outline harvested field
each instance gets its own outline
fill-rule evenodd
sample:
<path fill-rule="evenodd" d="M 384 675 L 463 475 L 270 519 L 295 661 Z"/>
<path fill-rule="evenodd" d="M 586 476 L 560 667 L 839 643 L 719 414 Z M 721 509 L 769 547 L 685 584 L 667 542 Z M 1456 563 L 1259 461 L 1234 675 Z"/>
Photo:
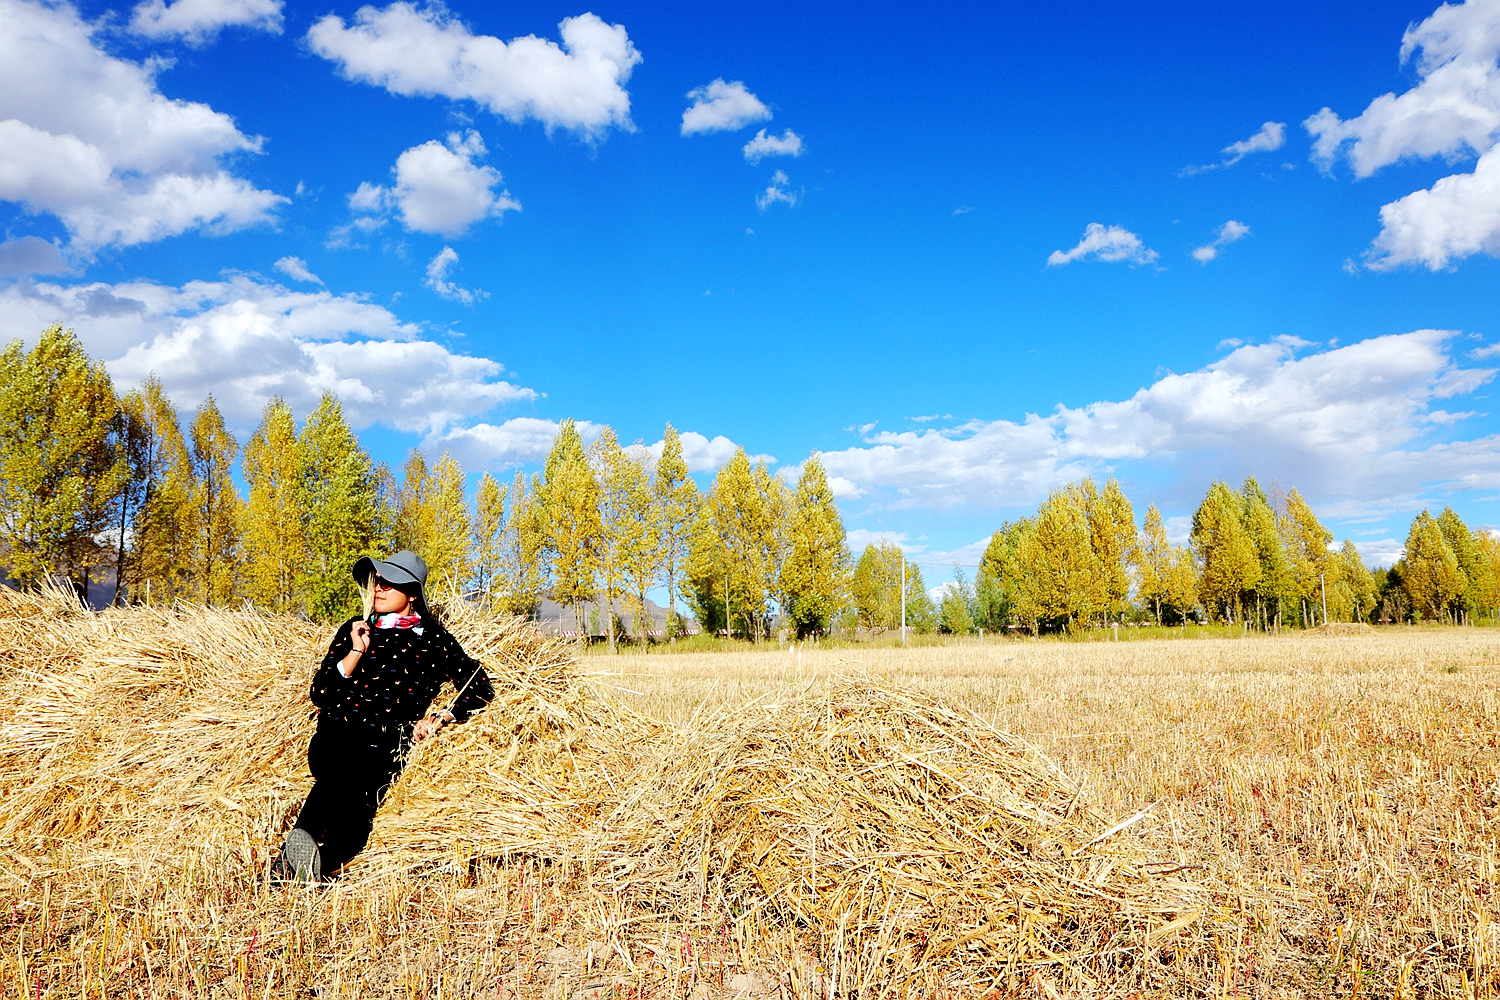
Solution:
<path fill-rule="evenodd" d="M 57 600 L 0 594 L 0 902 L 11 914 L 0 951 L 0 984 L 25 996 L 515 996 L 874 996 L 1303 994 L 1483 995 L 1500 983 L 1500 934 L 1495 927 L 1500 635 L 1486 630 L 1396 630 L 1258 639 L 1076 644 L 1008 642 L 911 649 L 798 649 L 584 660 L 515 623 L 459 619 L 452 628 L 494 673 L 500 700 L 467 725 L 419 747 L 379 817 L 370 847 L 335 886 L 268 888 L 261 878 L 309 783 L 302 754 L 313 725 L 305 689 L 328 629 L 246 612 L 133 610 L 84 615 Z"/>

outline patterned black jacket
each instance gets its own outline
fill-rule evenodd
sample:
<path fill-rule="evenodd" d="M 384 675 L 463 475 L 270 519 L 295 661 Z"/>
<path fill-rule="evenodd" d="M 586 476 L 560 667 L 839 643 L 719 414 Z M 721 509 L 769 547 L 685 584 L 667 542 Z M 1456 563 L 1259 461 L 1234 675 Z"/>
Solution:
<path fill-rule="evenodd" d="M 310 698 L 320 711 L 320 720 L 375 725 L 410 725 L 424 716 L 445 679 L 463 691 L 451 711 L 460 723 L 494 698 L 493 686 L 479 661 L 467 655 L 452 634 L 430 618 L 425 618 L 421 636 L 410 629 L 371 627 L 369 649 L 362 655 L 352 676 L 345 679 L 337 665 L 351 650 L 351 629 L 357 617 L 340 626 L 311 684 Z"/>

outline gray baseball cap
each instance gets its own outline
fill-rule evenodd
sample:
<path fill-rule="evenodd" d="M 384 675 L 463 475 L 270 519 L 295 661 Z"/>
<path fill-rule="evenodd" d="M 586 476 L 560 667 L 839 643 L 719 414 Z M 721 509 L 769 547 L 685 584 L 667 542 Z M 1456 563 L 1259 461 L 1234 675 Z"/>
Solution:
<path fill-rule="evenodd" d="M 378 561 L 368 556 L 362 557 L 353 565 L 352 574 L 356 582 L 364 586 L 373 572 L 388 583 L 400 586 L 414 583 L 425 592 L 425 583 L 428 573 L 427 565 L 420 556 L 409 550 L 402 550 L 386 560 Z"/>

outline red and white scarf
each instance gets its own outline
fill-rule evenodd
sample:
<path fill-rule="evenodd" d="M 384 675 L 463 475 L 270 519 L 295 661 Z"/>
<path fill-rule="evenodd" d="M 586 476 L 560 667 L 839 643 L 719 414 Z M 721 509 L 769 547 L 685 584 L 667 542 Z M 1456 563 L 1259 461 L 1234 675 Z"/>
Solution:
<path fill-rule="evenodd" d="M 410 629 L 419 635 L 423 634 L 422 619 L 419 614 L 402 615 L 395 613 L 385 613 L 371 615 L 371 622 L 375 628 L 393 628 Z"/>

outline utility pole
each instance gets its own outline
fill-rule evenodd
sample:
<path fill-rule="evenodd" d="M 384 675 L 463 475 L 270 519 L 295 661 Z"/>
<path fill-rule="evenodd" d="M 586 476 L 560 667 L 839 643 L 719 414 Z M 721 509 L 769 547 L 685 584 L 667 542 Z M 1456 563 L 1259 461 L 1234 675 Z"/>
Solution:
<path fill-rule="evenodd" d="M 1326 600 L 1326 583 L 1324 574 L 1320 573 L 1320 585 L 1322 600 L 1322 607 L 1323 623 L 1325 626 L 1328 622 L 1328 616 Z"/>
<path fill-rule="evenodd" d="M 906 568 L 904 554 L 904 550 L 901 550 L 902 561 L 901 562 L 901 643 L 904 648 L 906 644 Z"/>

